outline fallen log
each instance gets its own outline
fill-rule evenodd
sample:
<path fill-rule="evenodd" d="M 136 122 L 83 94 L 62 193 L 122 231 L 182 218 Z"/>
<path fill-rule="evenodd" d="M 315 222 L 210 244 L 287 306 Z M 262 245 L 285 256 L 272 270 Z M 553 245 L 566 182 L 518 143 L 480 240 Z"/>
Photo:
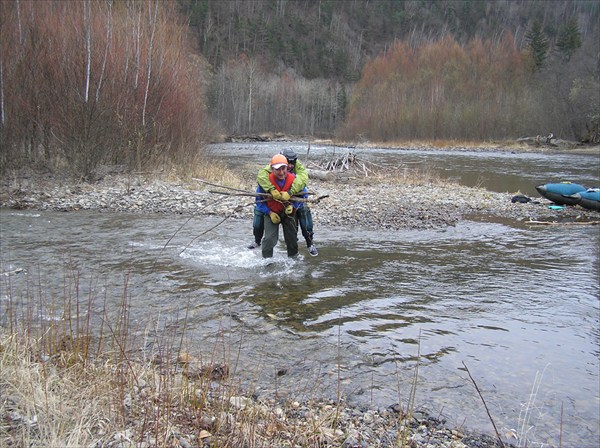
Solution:
<path fill-rule="evenodd" d="M 335 178 L 335 174 L 331 171 L 311 169 L 308 170 L 309 176 L 309 178 L 318 179 L 318 180 L 327 181 L 333 180 Z"/>

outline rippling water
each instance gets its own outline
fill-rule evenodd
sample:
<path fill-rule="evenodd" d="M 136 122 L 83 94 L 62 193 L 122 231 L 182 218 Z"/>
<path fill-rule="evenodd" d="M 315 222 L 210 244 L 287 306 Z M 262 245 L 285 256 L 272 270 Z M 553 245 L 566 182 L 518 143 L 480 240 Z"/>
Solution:
<path fill-rule="evenodd" d="M 219 219 L 156 215 L 147 216 L 85 212 L 25 212 L 0 209 L 2 272 L 16 271 L 1 278 L 0 310 L 4 313 L 9 293 L 19 307 L 29 300 L 62 303 L 68 272 L 79 271 L 80 298 L 97 297 L 93 310 L 116 307 L 122 296 L 127 273 L 133 327 L 148 338 L 148 328 L 181 331 L 186 323 L 185 341 L 191 352 L 214 358 L 215 345 L 224 347 L 222 354 L 244 383 L 259 394 L 290 393 L 301 397 L 315 397 L 315 386 L 332 398 L 340 392 L 352 404 L 382 406 L 407 400 L 418 359 L 417 402 L 435 414 L 447 415 L 451 424 L 492 432 L 484 407 L 463 366 L 464 362 L 474 377 L 500 430 L 519 427 L 519 416 L 538 376 L 539 388 L 532 407 L 530 440 L 558 445 L 562 406 L 563 446 L 596 446 L 600 434 L 599 397 L 599 236 L 597 227 L 563 227 L 523 228 L 492 223 L 464 222 L 447 230 L 357 232 L 348 228 L 317 229 L 320 256 L 311 258 L 302 247 L 299 259 L 287 260 L 282 243 L 276 250 L 275 264 L 267 265 L 258 252 L 244 249 L 251 239 L 251 210 L 246 221 L 227 221 L 204 235 Z"/>

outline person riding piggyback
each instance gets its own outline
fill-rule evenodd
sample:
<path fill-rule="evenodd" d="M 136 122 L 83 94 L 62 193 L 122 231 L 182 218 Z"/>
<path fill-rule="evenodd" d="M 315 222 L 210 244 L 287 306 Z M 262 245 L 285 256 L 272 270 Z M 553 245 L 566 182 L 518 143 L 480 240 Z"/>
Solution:
<path fill-rule="evenodd" d="M 303 206 L 302 202 L 293 201 L 289 192 L 296 176 L 288 170 L 288 160 L 281 154 L 277 154 L 271 158 L 270 164 L 271 172 L 269 176 L 269 181 L 272 186 L 269 192 L 270 197 L 258 196 L 256 200 L 256 210 L 264 215 L 264 235 L 261 246 L 263 258 L 271 258 L 279 237 L 278 232 L 280 223 L 282 227 L 288 257 L 295 257 L 298 253 L 297 229 L 295 219 L 295 212 Z M 258 184 L 257 193 L 267 193 L 262 186 Z"/>

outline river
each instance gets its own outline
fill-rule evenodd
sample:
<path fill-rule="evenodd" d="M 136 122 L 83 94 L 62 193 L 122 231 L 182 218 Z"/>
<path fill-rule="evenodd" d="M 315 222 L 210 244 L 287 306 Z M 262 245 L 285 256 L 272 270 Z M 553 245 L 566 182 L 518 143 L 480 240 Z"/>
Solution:
<path fill-rule="evenodd" d="M 353 405 L 385 407 L 401 401 L 405 406 L 417 373 L 416 403 L 433 414 L 444 416 L 450 425 L 493 434 L 493 429 L 481 400 L 464 366 L 470 371 L 501 433 L 527 431 L 528 446 L 557 445 L 560 436 L 564 447 L 597 447 L 600 434 L 600 380 L 599 235 L 597 226 L 529 227 L 513 223 L 464 221 L 454 227 L 439 230 L 361 231 L 349 228 L 316 228 L 319 256 L 310 258 L 302 248 L 300 258 L 289 261 L 280 247 L 271 266 L 246 246 L 251 240 L 251 221 L 226 221 L 206 234 L 221 218 L 105 213 L 86 211 L 67 213 L 0 209 L 2 272 L 14 272 L 1 279 L 0 310 L 4 315 L 9 302 L 24 310 L 33 307 L 48 320 L 59 317 L 66 290 L 82 302 L 93 299 L 93 313 L 114 312 L 127 290 L 134 332 L 151 351 L 158 341 L 184 339 L 185 348 L 207 361 L 226 362 L 243 385 L 258 395 L 282 394 L 300 399 L 341 396 Z M 464 152 L 378 150 L 360 156 L 382 163 L 403 165 L 419 163 L 466 183 L 473 181 L 494 191 L 519 191 L 531 195 L 530 185 L 556 179 L 599 184 L 597 159 L 591 156 Z M 235 158 L 241 163 L 263 163 L 278 145 L 272 144 L 235 145 L 214 146 L 213 153 Z M 502 185 L 502 172 L 510 173 L 509 185 Z M 78 289 L 64 288 L 77 278 Z M 312 146 L 311 157 L 317 157 L 320 148 Z M 307 146 L 295 147 L 302 158 Z"/>

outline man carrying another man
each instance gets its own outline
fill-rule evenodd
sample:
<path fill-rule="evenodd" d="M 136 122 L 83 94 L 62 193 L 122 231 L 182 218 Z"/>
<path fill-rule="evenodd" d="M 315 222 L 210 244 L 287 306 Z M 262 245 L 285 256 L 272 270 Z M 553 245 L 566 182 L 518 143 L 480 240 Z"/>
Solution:
<path fill-rule="evenodd" d="M 287 163 L 287 172 L 295 176 L 291 185 L 288 189 L 283 191 L 290 197 L 296 195 L 306 190 L 306 186 L 308 179 L 308 174 L 305 168 L 297 159 L 296 153 L 290 149 L 285 149 L 280 155 L 284 157 Z M 299 224 L 309 252 L 313 256 L 317 256 L 318 252 L 313 240 L 313 225 L 311 211 L 306 203 L 300 203 L 300 207 L 294 207 L 293 212 L 295 223 L 296 233 L 298 224 Z M 270 164 L 260 169 L 257 178 L 258 185 L 263 191 L 272 195 L 273 199 L 281 201 L 281 194 L 271 181 L 271 175 L 273 171 L 273 161 L 277 154 L 272 160 Z M 258 202 L 254 210 L 253 229 L 254 241 L 248 248 L 253 249 L 260 246 L 263 237 L 265 226 L 265 210 L 261 210 L 258 206 Z"/>
<path fill-rule="evenodd" d="M 273 250 L 278 241 L 278 235 L 279 223 L 282 226 L 288 257 L 294 257 L 298 254 L 297 229 L 293 215 L 298 207 L 302 207 L 302 203 L 290 202 L 291 198 L 289 191 L 296 176 L 287 171 L 288 165 L 285 156 L 278 154 L 271 159 L 270 165 L 271 171 L 269 178 L 269 182 L 272 187 L 269 193 L 270 197 L 260 196 L 256 197 L 255 216 L 257 211 L 263 215 L 264 237 L 262 241 L 262 258 L 272 258 Z M 258 193 L 267 193 L 260 185 L 256 188 Z M 269 219 L 264 218 L 265 214 Z"/>

